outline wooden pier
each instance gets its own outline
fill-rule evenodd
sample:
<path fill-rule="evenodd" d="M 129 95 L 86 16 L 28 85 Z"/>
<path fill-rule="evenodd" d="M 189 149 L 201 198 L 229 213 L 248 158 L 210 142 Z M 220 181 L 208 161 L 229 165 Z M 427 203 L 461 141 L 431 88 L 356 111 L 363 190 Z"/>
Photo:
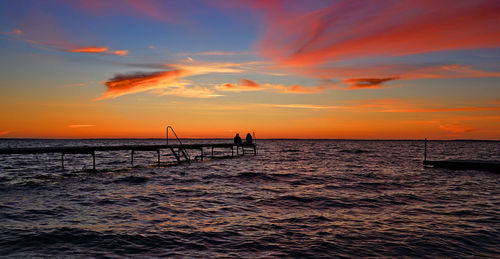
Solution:
<path fill-rule="evenodd" d="M 235 157 L 235 148 L 236 150 L 236 156 L 240 156 L 240 149 L 243 155 L 250 149 L 255 156 L 257 152 L 255 144 L 248 144 L 236 145 L 232 143 L 207 143 L 205 144 L 176 144 L 154 145 L 122 145 L 100 146 L 82 146 L 60 147 L 45 147 L 23 148 L 6 148 L 0 149 L 0 154 L 33 154 L 56 153 L 61 153 L 61 166 L 64 170 L 64 156 L 67 154 L 88 154 L 92 156 L 93 162 L 93 169 L 95 170 L 96 165 L 95 161 L 96 157 L 96 152 L 117 151 L 130 151 L 131 157 L 131 163 L 133 166 L 134 158 L 134 152 L 141 151 L 150 151 L 157 152 L 158 164 L 161 164 L 161 150 L 170 150 L 178 163 L 189 162 L 192 160 L 187 150 L 199 150 L 201 154 L 195 157 L 202 160 L 206 156 L 202 149 L 209 149 L 210 153 L 209 157 L 214 158 L 214 149 L 222 149 L 231 150 L 231 157 Z"/>
<path fill-rule="evenodd" d="M 488 171 L 498 173 L 500 173 L 500 161 L 490 160 L 460 160 L 456 159 L 448 160 L 427 160 L 427 138 L 425 138 L 424 143 L 424 155 L 423 166 L 431 166 L 435 168 L 446 168 L 462 170 L 473 170 Z"/>
<path fill-rule="evenodd" d="M 243 143 L 237 145 L 233 143 L 213 143 L 191 144 L 183 144 L 181 140 L 177 135 L 171 126 L 166 126 L 166 144 L 162 145 L 120 145 L 98 146 L 78 146 L 56 147 L 40 147 L 18 148 L 0 148 L 0 155 L 27 154 L 34 154 L 57 153 L 61 154 L 61 166 L 64 171 L 64 156 L 67 154 L 88 154 L 92 156 L 93 162 L 93 171 L 96 167 L 96 152 L 119 151 L 130 151 L 131 156 L 130 157 L 131 164 L 133 167 L 134 159 L 134 152 L 141 151 L 152 151 L 157 153 L 158 165 L 161 165 L 161 150 L 170 150 L 178 163 L 189 162 L 192 160 L 187 150 L 200 150 L 200 155 L 194 157 L 196 161 L 198 159 L 202 160 L 205 156 L 204 149 L 210 149 L 210 153 L 209 157 L 214 158 L 214 149 L 224 149 L 231 150 L 231 157 L 235 156 L 234 151 L 236 148 L 236 156 L 240 156 L 240 148 L 243 156 L 250 149 L 255 156 L 257 152 L 255 133 L 253 134 L 254 138 L 251 143 Z M 179 144 L 169 144 L 169 130 L 173 133 L 176 139 Z"/>

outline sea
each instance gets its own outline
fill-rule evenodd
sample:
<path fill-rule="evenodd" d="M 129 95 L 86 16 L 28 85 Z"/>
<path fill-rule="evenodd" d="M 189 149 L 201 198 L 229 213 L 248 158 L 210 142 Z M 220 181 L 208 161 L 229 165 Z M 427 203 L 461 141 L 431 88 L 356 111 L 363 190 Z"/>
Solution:
<path fill-rule="evenodd" d="M 20 155 L 0 155 L 0 257 L 83 258 L 273 258 L 277 257 L 310 258 L 406 257 L 411 258 L 500 258 L 500 174 L 492 172 L 430 168 L 423 167 L 424 141 L 354 140 L 257 140 L 257 155 L 247 151 L 244 156 L 229 158 L 230 150 L 214 149 L 214 159 L 207 148 L 201 161 L 201 150 L 190 150 L 191 163 L 174 164 L 169 150 L 161 150 L 161 164 L 157 165 L 157 152 L 135 152 L 132 166 L 130 151 L 96 152 L 96 171 L 92 170 L 92 155 L 65 154 L 65 170 L 61 170 L 61 154 Z M 500 160 L 500 141 L 428 141 L 427 159 L 467 159 Z M 165 144 L 163 139 L 95 139 L 73 140 L 1 139 L 0 148 L 29 147 L 125 145 L 138 144 Z M 231 143 L 230 139 L 200 140 L 185 139 L 182 143 Z"/>

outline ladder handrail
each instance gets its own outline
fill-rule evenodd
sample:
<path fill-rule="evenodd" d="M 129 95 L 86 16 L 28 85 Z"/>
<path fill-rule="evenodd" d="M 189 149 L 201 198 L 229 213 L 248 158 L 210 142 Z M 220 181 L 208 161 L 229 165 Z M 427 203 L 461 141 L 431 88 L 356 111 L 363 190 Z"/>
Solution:
<path fill-rule="evenodd" d="M 180 151 L 182 151 L 183 155 L 187 158 L 188 161 L 190 161 L 190 158 L 188 153 L 181 147 L 183 146 L 182 142 L 178 136 L 177 135 L 173 128 L 174 127 L 168 126 L 166 128 L 166 143 L 168 146 L 168 139 L 169 141 L 168 133 L 170 128 L 172 132 L 173 132 L 176 138 L 180 144 L 179 152 Z"/>
<path fill-rule="evenodd" d="M 168 132 L 169 132 L 168 129 L 172 129 L 171 130 L 174 134 L 176 138 L 179 142 L 182 146 L 183 145 L 180 139 L 177 135 L 173 128 L 171 126 L 167 126 L 166 129 L 166 143 L 168 146 L 168 139 L 169 141 Z"/>

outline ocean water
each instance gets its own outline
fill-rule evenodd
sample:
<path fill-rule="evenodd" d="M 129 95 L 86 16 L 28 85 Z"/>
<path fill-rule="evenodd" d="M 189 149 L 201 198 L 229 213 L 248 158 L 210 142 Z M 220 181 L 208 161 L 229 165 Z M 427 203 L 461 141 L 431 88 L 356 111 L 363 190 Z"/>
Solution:
<path fill-rule="evenodd" d="M 478 171 L 423 168 L 423 141 L 282 140 L 258 140 L 258 154 L 229 159 L 212 159 L 174 166 L 156 166 L 156 152 L 135 152 L 135 166 L 130 166 L 130 152 L 97 152 L 97 171 L 91 171 L 92 159 L 89 155 L 65 155 L 65 171 L 60 170 L 60 154 L 34 155 L 0 155 L 0 256 L 15 257 L 202 257 L 206 258 L 291 257 L 419 257 L 476 257 L 491 258 L 500 256 L 500 174 Z M 428 146 L 428 157 L 438 159 L 462 158 L 500 160 L 500 142 L 432 142 Z M 164 140 L 10 140 L 0 140 L 0 148 L 46 146 L 145 144 L 162 144 Z M 227 142 L 231 140 L 185 140 L 185 142 Z M 162 154 L 162 161 L 172 161 L 166 149 Z M 225 156 L 224 150 L 216 150 L 216 155 Z M 200 155 L 192 150 L 190 156 Z"/>

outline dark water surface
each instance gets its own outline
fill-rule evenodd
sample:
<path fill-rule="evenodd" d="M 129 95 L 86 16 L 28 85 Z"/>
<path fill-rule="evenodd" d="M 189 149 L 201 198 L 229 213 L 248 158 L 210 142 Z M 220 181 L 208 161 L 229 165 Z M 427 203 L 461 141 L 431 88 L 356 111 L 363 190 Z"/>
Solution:
<path fill-rule="evenodd" d="M 135 158 L 136 166 L 131 167 L 129 152 L 97 152 L 97 172 L 90 171 L 92 160 L 89 155 L 66 155 L 66 171 L 60 171 L 60 154 L 38 155 L 0 155 L 0 256 L 23 257 L 27 256 L 110 257 L 362 257 L 499 257 L 500 250 L 500 173 L 422 168 L 423 142 L 411 141 L 268 140 L 258 142 L 258 154 L 231 159 L 217 159 L 176 166 L 156 167 L 156 152 L 137 152 Z M 430 142 L 429 156 L 440 159 L 457 158 L 500 160 L 500 142 Z M 161 144 L 163 140 L 0 140 L 0 147 L 84 145 Z"/>

